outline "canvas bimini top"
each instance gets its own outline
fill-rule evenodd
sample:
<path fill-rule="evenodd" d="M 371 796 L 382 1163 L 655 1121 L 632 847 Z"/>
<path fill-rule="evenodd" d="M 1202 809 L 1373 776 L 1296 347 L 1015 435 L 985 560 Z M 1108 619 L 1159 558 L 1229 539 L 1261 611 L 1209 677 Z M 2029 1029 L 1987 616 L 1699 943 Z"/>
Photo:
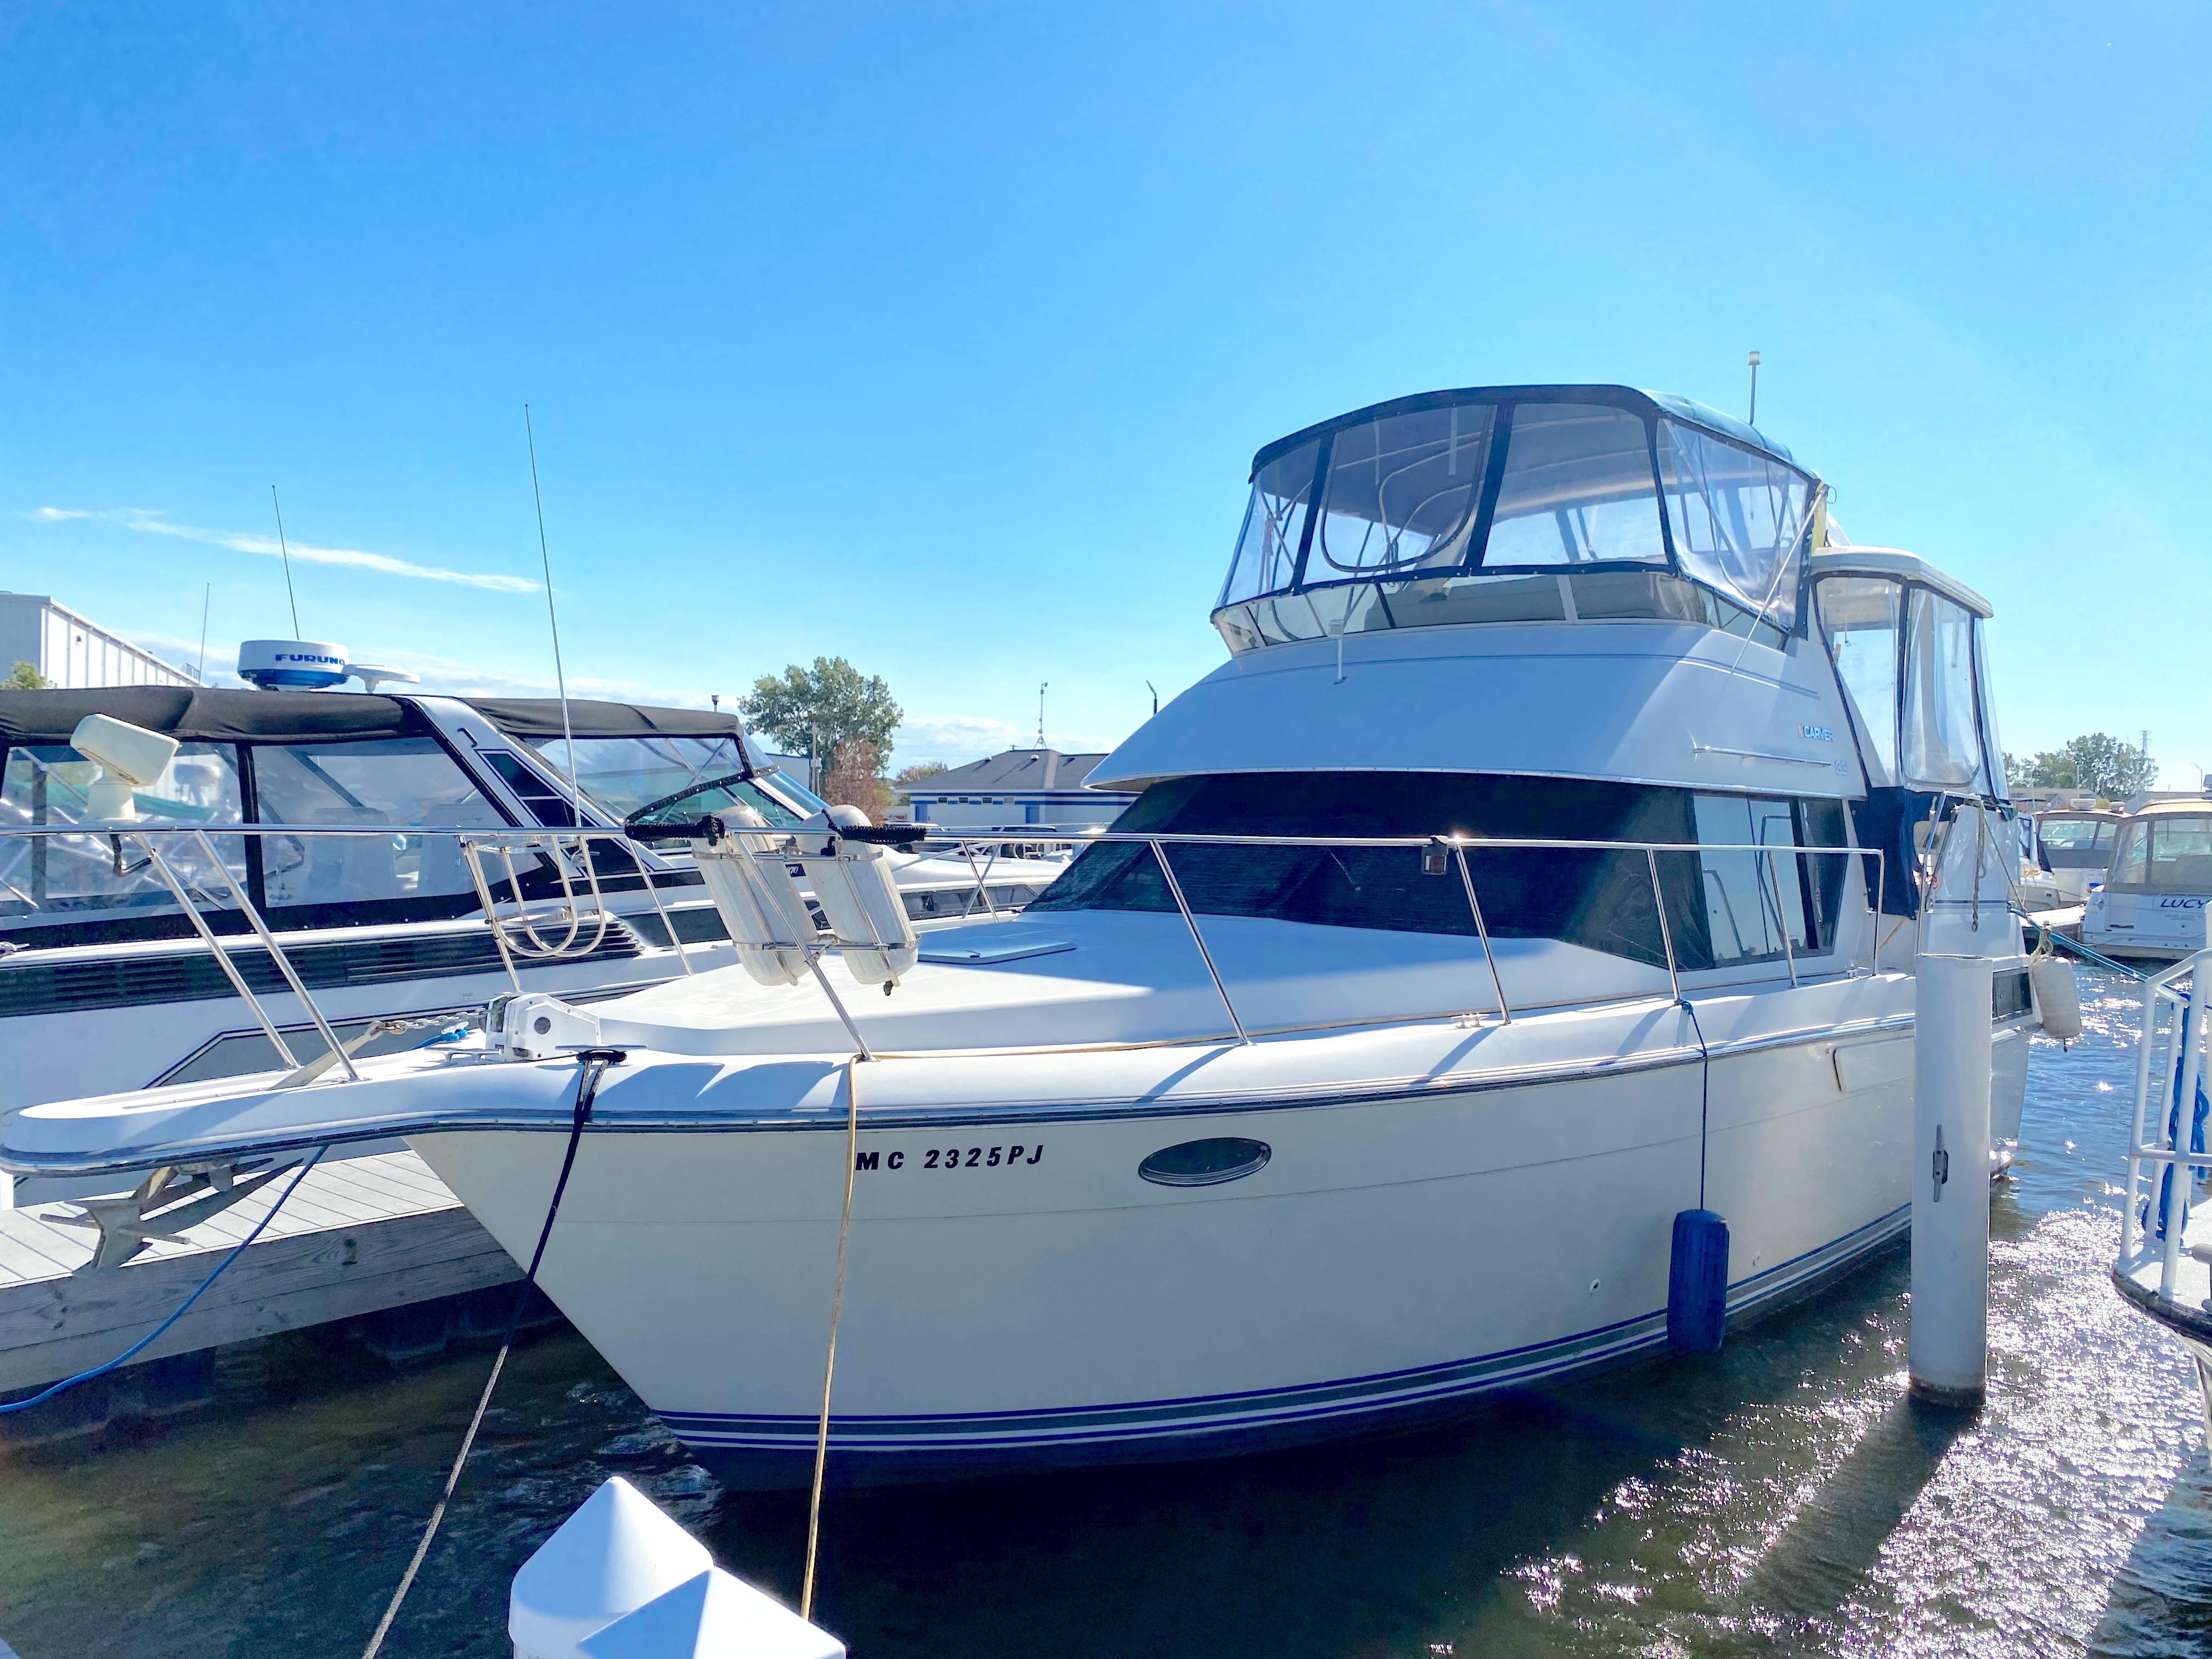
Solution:
<path fill-rule="evenodd" d="M 102 714 L 189 742 L 258 741 L 295 742 L 334 738 L 356 740 L 415 736 L 429 732 L 433 726 L 411 697 L 352 693 L 141 686 L 63 690 L 14 690 L 0 695 L 0 744 L 65 744 L 86 714 Z M 465 698 L 466 704 L 504 732 L 523 738 L 559 738 L 566 729 L 580 740 L 648 736 L 737 737 L 742 729 L 734 714 L 576 699 L 568 704 L 565 727 L 562 703 L 556 698 Z"/>
<path fill-rule="evenodd" d="M 1617 577 L 1587 586 L 1597 614 L 1656 615 L 1797 632 L 1803 615 L 1804 555 L 1819 495 L 1819 479 L 1753 428 L 1687 399 L 1614 386 L 1514 386 L 1439 391 L 1390 400 L 1318 423 L 1266 446 L 1254 458 L 1251 500 L 1213 619 L 1235 652 L 1327 635 L 1467 621 L 1560 619 L 1560 574 Z"/>

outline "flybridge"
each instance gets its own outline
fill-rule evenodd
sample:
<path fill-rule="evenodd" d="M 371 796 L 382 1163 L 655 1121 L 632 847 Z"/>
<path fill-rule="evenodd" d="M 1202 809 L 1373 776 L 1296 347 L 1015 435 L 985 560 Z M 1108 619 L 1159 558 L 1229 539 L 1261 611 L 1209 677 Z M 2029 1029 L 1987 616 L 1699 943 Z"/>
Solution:
<path fill-rule="evenodd" d="M 1465 623 L 1650 617 L 1792 633 L 1800 626 L 1806 548 L 1820 542 L 1820 481 L 1753 428 L 1686 399 L 1607 385 L 1482 387 L 1419 394 L 1352 412 L 1276 441 L 1255 456 L 1250 504 L 1214 619 L 1233 651 L 1351 633 Z"/>

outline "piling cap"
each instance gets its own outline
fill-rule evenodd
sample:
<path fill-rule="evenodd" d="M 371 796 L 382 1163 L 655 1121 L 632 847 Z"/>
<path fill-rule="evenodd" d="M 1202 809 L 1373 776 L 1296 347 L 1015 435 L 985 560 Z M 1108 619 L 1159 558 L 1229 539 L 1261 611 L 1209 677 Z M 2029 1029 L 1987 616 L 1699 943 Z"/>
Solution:
<path fill-rule="evenodd" d="M 803 1620 L 767 1595 L 719 1568 L 709 1568 L 580 1642 L 579 1651 L 588 1659 L 846 1659 L 845 1644 Z"/>
<path fill-rule="evenodd" d="M 584 1659 L 583 1639 L 713 1566 L 708 1550 L 626 1480 L 616 1476 L 605 1482 L 525 1564 L 514 1580 L 510 1599 L 509 1633 L 520 1659 Z"/>

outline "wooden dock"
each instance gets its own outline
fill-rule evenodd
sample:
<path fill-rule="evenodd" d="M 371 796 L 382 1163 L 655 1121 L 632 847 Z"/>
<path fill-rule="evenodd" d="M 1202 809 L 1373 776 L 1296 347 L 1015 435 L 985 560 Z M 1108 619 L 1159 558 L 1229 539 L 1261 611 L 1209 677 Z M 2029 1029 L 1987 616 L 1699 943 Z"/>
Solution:
<path fill-rule="evenodd" d="M 308 1173 L 258 1239 L 143 1357 L 147 1361 L 433 1300 L 520 1279 L 517 1265 L 412 1152 L 402 1151 L 322 1164 Z M 91 1272 L 97 1233 L 59 1220 L 71 1207 L 61 1202 L 0 1212 L 0 1394 L 40 1386 L 111 1359 L 151 1331 L 265 1215 L 293 1179 L 289 1172 L 169 1241 L 150 1242 L 121 1267 Z"/>

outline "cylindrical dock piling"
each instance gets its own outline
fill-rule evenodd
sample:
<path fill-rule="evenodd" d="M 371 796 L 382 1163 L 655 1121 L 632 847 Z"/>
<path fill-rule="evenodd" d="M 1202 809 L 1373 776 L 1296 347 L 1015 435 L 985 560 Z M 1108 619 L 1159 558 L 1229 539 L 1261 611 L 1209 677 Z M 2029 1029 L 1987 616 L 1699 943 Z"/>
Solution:
<path fill-rule="evenodd" d="M 1992 963 L 1987 957 L 1923 955 L 1916 958 L 1915 1133 L 1912 1168 L 1911 1299 L 1909 1346 L 1910 1390 L 1917 1398 L 1954 1407 L 1979 1407 L 1986 1389 L 1992 1006 Z"/>

